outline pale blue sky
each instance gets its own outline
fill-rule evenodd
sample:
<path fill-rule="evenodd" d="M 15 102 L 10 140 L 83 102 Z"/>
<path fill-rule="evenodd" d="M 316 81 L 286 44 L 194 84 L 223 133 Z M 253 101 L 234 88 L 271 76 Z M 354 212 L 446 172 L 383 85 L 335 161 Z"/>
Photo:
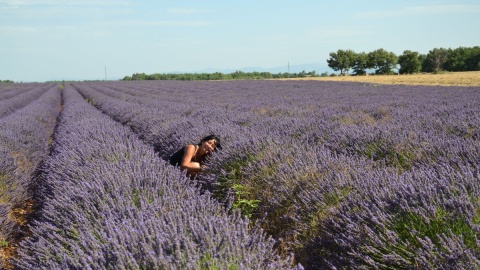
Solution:
<path fill-rule="evenodd" d="M 433 48 L 450 48 L 480 46 L 480 0 L 404 0 L 400 1 L 372 0 L 317 1 L 309 0 L 300 1 L 266 0 L 219 1 L 207 0 L 201 1 L 103 0 L 40 0 L 36 1 L 20 0 L 0 0 L 0 80 L 31 81 L 62 80 L 89 80 L 104 79 L 106 66 L 108 79 L 117 79 L 136 73 L 194 72 L 209 69 L 223 70 L 250 67 L 268 68 L 309 63 L 319 63 L 325 67 L 329 53 L 341 49 L 349 49 L 359 52 L 368 52 L 381 48 L 399 55 L 406 49 L 425 54 Z"/>

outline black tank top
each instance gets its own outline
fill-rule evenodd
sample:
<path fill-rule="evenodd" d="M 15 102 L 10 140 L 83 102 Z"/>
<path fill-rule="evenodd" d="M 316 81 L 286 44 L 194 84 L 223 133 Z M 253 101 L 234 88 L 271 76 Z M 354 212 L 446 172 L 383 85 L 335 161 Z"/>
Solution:
<path fill-rule="evenodd" d="M 183 157 L 185 153 L 185 148 L 187 147 L 184 147 L 182 148 L 176 152 L 171 156 L 169 161 L 171 165 L 175 166 L 179 166 L 181 164 Z M 195 157 L 196 152 L 198 149 L 198 145 L 195 145 L 196 148 L 194 156 Z"/>

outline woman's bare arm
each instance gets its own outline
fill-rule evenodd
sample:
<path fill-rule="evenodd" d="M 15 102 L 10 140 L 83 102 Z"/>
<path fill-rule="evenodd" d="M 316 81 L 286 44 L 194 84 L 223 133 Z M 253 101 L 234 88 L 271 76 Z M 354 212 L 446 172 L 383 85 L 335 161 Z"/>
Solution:
<path fill-rule="evenodd" d="M 196 147 L 195 145 L 187 145 L 185 149 L 185 153 L 182 159 L 180 166 L 181 169 L 186 169 L 190 172 L 197 172 L 202 171 L 201 167 L 199 162 L 193 162 L 191 161 L 195 153 Z"/>

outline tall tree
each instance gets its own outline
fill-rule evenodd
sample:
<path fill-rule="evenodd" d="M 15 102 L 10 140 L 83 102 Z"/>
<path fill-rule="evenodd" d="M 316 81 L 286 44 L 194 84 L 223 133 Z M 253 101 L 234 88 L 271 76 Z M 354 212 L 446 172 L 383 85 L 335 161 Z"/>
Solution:
<path fill-rule="evenodd" d="M 476 71 L 480 70 L 480 48 L 479 46 L 475 46 L 470 49 L 469 57 L 465 60 L 466 70 L 471 71 Z"/>
<path fill-rule="evenodd" d="M 419 58 L 419 53 L 417 52 L 412 51 L 408 50 L 405 50 L 402 55 L 401 54 L 398 58 L 398 63 L 400 66 L 399 73 L 402 74 L 409 74 L 416 73 L 420 72 L 421 68 L 421 62 Z"/>
<path fill-rule="evenodd" d="M 397 65 L 398 58 L 393 52 L 389 52 L 381 48 L 369 53 L 368 54 L 368 58 L 369 66 L 375 69 L 375 73 L 378 74 L 392 74 L 394 69 L 398 66 Z"/>
<path fill-rule="evenodd" d="M 348 74 L 349 69 L 354 65 L 356 57 L 356 53 L 352 50 L 339 50 L 336 52 L 332 52 L 330 53 L 330 57 L 327 61 L 329 67 L 336 71 L 340 71 L 341 74 Z"/>
<path fill-rule="evenodd" d="M 430 50 L 425 59 L 422 65 L 422 71 L 429 72 L 437 72 L 443 70 L 445 64 L 448 59 L 448 52 L 446 49 L 442 48 L 435 48 L 432 50 Z"/>
<path fill-rule="evenodd" d="M 444 69 L 450 71 L 465 71 L 467 70 L 466 61 L 469 57 L 470 49 L 465 47 L 458 47 L 460 48 L 452 49 L 448 49 L 447 52 L 447 59 L 444 65 Z"/>
<path fill-rule="evenodd" d="M 368 54 L 364 52 L 362 52 L 357 54 L 354 66 L 353 67 L 354 73 L 357 75 L 365 75 L 368 68 L 370 68 L 368 61 Z"/>
<path fill-rule="evenodd" d="M 418 57 L 421 64 L 421 72 L 425 72 L 424 65 L 424 64 L 426 61 L 427 55 L 425 54 L 419 54 L 419 57 Z"/>

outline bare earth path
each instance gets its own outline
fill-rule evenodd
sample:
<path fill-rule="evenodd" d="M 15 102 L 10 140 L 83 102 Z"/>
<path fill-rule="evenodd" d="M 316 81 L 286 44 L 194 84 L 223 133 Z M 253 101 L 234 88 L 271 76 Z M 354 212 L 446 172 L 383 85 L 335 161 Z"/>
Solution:
<path fill-rule="evenodd" d="M 313 80 L 336 81 L 345 81 L 360 82 L 384 84 L 396 84 L 419 85 L 433 85 L 456 86 L 480 86 L 480 71 L 473 71 L 469 72 L 451 72 L 439 74 L 423 74 L 401 75 L 380 75 L 358 76 L 347 76 L 325 77 L 317 77 L 294 79 L 286 79 L 289 80 Z"/>

